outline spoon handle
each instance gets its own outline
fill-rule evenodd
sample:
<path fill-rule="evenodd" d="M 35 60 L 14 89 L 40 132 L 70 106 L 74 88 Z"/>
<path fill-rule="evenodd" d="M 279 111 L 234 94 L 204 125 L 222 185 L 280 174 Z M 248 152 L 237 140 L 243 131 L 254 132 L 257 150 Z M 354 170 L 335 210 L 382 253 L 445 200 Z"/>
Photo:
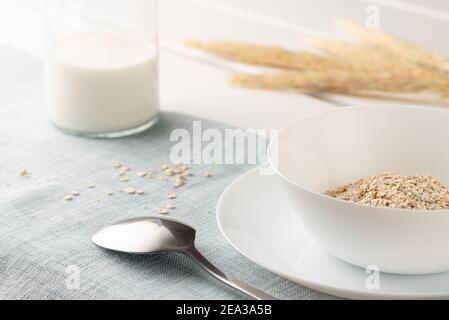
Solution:
<path fill-rule="evenodd" d="M 249 296 L 254 299 L 259 300 L 278 300 L 270 295 L 260 290 L 250 286 L 238 280 L 231 278 L 226 275 L 216 267 L 201 254 L 194 246 L 184 251 L 186 254 L 196 262 L 205 270 L 211 275 L 218 280 L 222 282 L 230 287 L 235 289 Z"/>

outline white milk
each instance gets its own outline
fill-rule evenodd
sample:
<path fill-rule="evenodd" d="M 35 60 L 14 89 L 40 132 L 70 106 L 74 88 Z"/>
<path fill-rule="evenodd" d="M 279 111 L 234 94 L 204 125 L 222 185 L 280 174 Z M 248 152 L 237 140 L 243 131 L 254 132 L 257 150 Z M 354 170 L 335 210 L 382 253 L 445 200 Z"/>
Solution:
<path fill-rule="evenodd" d="M 159 105 L 158 96 L 158 61 L 157 50 L 144 42 L 135 38 L 117 33 L 87 33 L 68 39 L 58 46 L 47 61 L 47 100 L 49 117 L 54 124 L 62 128 L 80 132 L 93 133 L 113 132 L 133 129 L 149 123 L 157 117 Z"/>

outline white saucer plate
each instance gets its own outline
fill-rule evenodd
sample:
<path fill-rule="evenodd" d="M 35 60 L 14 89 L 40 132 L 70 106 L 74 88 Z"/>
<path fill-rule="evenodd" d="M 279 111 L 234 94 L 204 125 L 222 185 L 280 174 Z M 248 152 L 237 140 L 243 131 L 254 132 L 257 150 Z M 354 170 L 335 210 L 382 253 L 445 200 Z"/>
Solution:
<path fill-rule="evenodd" d="M 265 269 L 309 288 L 336 296 L 353 299 L 449 299 L 449 273 L 430 275 L 417 276 L 386 274 L 377 275 L 369 271 L 351 265 L 341 261 L 321 249 L 310 237 L 304 229 L 298 217 L 290 206 L 276 175 L 261 175 L 259 169 L 255 169 L 239 178 L 227 188 L 221 197 L 217 210 L 217 216 L 219 228 L 228 241 L 242 254 Z"/>

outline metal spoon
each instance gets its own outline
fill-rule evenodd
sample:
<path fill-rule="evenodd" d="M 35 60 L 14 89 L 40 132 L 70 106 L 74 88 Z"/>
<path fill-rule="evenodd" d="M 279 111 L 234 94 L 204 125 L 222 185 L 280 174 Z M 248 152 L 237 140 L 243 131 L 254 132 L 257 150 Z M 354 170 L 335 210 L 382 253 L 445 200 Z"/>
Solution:
<path fill-rule="evenodd" d="M 195 247 L 194 242 L 195 242 L 196 230 L 180 222 L 171 219 L 151 217 L 145 217 L 123 221 L 104 228 L 92 237 L 92 241 L 100 247 L 114 251 L 140 255 L 161 253 L 164 252 L 180 252 L 192 258 L 195 262 L 216 279 L 233 288 L 257 300 L 276 300 L 275 298 L 259 290 L 227 276 L 205 258 Z"/>

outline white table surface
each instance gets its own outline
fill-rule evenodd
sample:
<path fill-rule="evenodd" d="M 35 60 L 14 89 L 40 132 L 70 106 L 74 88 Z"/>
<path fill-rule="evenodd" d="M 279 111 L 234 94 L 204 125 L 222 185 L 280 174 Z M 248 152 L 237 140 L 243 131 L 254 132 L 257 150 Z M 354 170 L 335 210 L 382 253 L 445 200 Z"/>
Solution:
<path fill-rule="evenodd" d="M 300 48 L 306 36 L 333 34 L 333 20 L 338 17 L 346 17 L 362 22 L 366 19 L 368 6 L 375 4 L 379 8 L 382 28 L 426 46 L 449 54 L 449 43 L 445 41 L 449 22 L 449 2 L 444 0 L 425 1 L 421 0 L 400 1 L 396 0 L 346 0 L 340 1 L 326 0 L 165 0 L 160 2 L 162 51 L 161 56 L 161 100 L 163 110 L 180 112 L 203 118 L 207 118 L 243 128 L 265 129 L 279 128 L 300 117 L 338 107 L 334 103 L 297 93 L 273 92 L 230 88 L 226 82 L 228 75 L 241 67 L 183 49 L 179 44 L 185 38 L 195 38 L 230 39 L 285 46 L 291 48 Z M 37 57 L 42 57 L 42 37 L 40 0 L 0 0 L 0 44 L 7 45 Z"/>

